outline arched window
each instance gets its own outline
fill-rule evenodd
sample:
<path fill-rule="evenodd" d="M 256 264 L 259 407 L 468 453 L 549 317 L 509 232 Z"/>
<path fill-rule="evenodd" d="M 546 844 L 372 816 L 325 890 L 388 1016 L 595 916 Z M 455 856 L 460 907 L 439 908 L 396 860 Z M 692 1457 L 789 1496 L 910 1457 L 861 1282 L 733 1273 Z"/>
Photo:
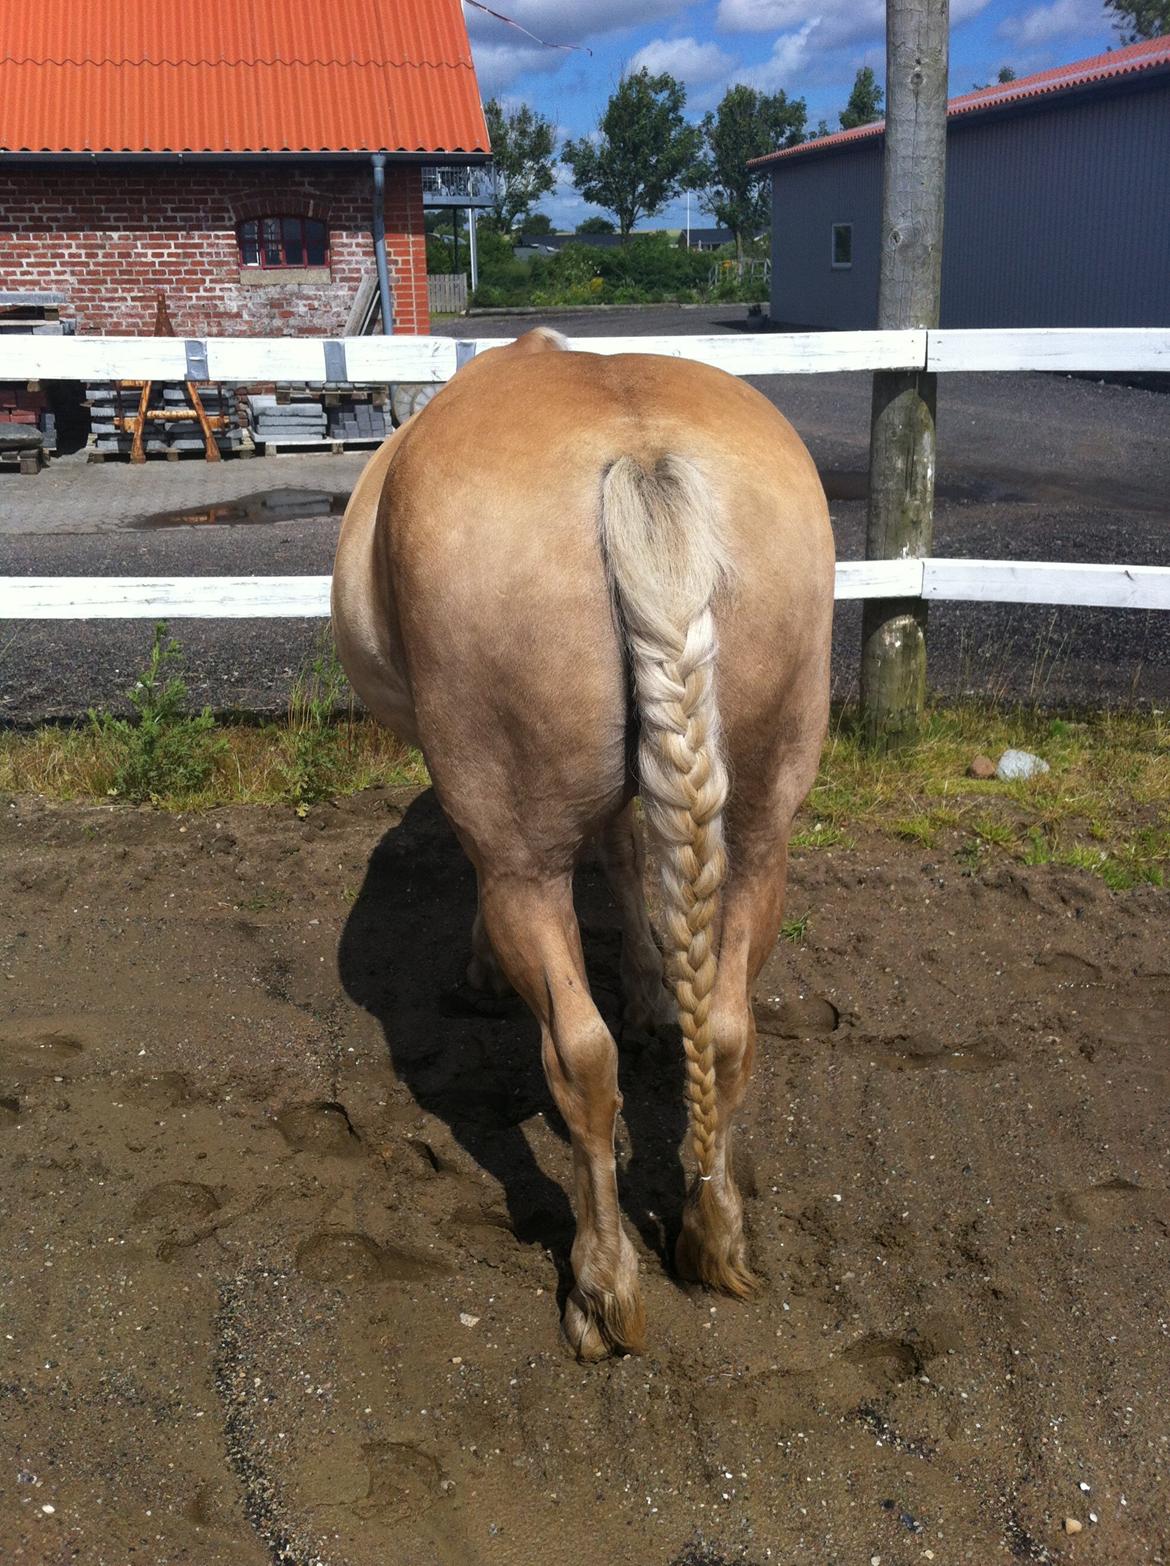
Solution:
<path fill-rule="evenodd" d="M 275 269 L 324 267 L 329 264 L 328 231 L 323 221 L 297 216 L 271 216 L 246 220 L 239 225 L 237 231 L 241 266 L 245 268 Z"/>

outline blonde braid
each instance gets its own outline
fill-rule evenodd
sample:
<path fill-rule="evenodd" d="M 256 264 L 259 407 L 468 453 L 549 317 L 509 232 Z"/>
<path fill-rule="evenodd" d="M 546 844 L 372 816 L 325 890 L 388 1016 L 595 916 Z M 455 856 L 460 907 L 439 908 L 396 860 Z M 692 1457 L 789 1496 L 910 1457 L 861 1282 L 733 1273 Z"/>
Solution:
<path fill-rule="evenodd" d="M 710 599 L 729 573 L 719 523 L 709 489 L 696 468 L 680 457 L 664 456 L 651 473 L 629 458 L 618 459 L 606 476 L 603 494 L 603 539 L 629 649 L 640 729 L 638 761 L 639 785 L 651 838 L 658 844 L 662 875 L 666 973 L 676 998 L 687 1063 L 687 1089 L 694 1147 L 702 1180 L 714 1173 L 718 1120 L 714 1040 L 709 1015 L 717 967 L 714 924 L 726 868 L 722 814 L 729 793 L 714 686 L 716 638 Z"/>
<path fill-rule="evenodd" d="M 661 846 L 667 976 L 675 993 L 687 1062 L 687 1095 L 690 1106 L 694 1149 L 703 1179 L 712 1175 L 718 1126 L 714 1042 L 709 1021 L 710 999 L 717 971 L 713 927 L 726 866 L 721 814 L 727 797 L 727 775 L 718 746 L 718 723 L 713 691 L 714 625 L 709 609 L 690 624 L 676 656 L 651 661 L 648 648 L 635 645 L 636 682 L 643 727 L 639 758 L 644 806 L 653 832 Z"/>

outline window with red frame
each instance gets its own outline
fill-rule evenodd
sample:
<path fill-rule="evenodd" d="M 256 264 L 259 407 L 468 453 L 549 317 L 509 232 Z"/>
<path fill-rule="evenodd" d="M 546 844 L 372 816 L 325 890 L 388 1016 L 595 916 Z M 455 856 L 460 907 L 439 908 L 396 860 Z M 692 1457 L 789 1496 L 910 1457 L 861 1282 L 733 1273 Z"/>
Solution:
<path fill-rule="evenodd" d="M 237 231 L 241 266 L 245 268 L 277 269 L 323 267 L 329 265 L 328 234 L 326 226 L 322 221 L 306 217 L 275 216 L 250 219 L 240 224 Z"/>

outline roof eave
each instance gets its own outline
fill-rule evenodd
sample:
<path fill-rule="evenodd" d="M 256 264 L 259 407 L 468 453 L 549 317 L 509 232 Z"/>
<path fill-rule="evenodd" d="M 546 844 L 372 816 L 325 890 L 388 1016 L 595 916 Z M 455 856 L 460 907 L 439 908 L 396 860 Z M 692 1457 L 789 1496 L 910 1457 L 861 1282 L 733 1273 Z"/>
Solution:
<path fill-rule="evenodd" d="M 365 164 L 374 156 L 385 156 L 388 161 L 423 166 L 449 165 L 456 166 L 484 164 L 492 159 L 489 151 L 440 150 L 407 152 L 395 149 L 370 148 L 361 150 L 275 151 L 140 151 L 28 150 L 0 149 L 0 162 L 5 164 L 50 165 L 75 164 L 167 164 L 200 163 L 205 164 L 273 162 L 286 163 L 304 162 L 346 164 Z"/>
<path fill-rule="evenodd" d="M 1026 113 L 1056 107 L 1106 92 L 1121 93 L 1156 85 L 1170 74 L 1170 59 L 1120 73 L 1114 76 L 1065 85 L 1045 91 L 961 107 L 947 113 L 947 128 L 983 121 L 993 115 Z M 816 139 L 751 160 L 747 167 L 754 169 L 776 169 L 812 156 L 823 158 L 851 153 L 858 148 L 884 142 L 885 124 L 882 120 L 879 127 L 848 140 Z"/>

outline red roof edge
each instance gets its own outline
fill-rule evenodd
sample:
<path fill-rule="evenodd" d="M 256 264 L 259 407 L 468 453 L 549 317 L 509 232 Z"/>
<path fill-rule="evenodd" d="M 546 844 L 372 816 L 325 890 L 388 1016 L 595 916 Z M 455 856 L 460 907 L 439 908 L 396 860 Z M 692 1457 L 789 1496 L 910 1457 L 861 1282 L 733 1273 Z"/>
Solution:
<path fill-rule="evenodd" d="M 947 120 L 979 110 L 990 110 L 1081 87 L 1102 83 L 1156 68 L 1170 67 L 1170 37 L 1160 37 L 1037 73 L 1011 82 L 976 90 L 950 99 L 947 106 Z M 884 134 L 885 119 L 821 137 L 750 160 L 748 167 L 757 168 L 773 165 L 783 159 L 843 147 Z"/>

